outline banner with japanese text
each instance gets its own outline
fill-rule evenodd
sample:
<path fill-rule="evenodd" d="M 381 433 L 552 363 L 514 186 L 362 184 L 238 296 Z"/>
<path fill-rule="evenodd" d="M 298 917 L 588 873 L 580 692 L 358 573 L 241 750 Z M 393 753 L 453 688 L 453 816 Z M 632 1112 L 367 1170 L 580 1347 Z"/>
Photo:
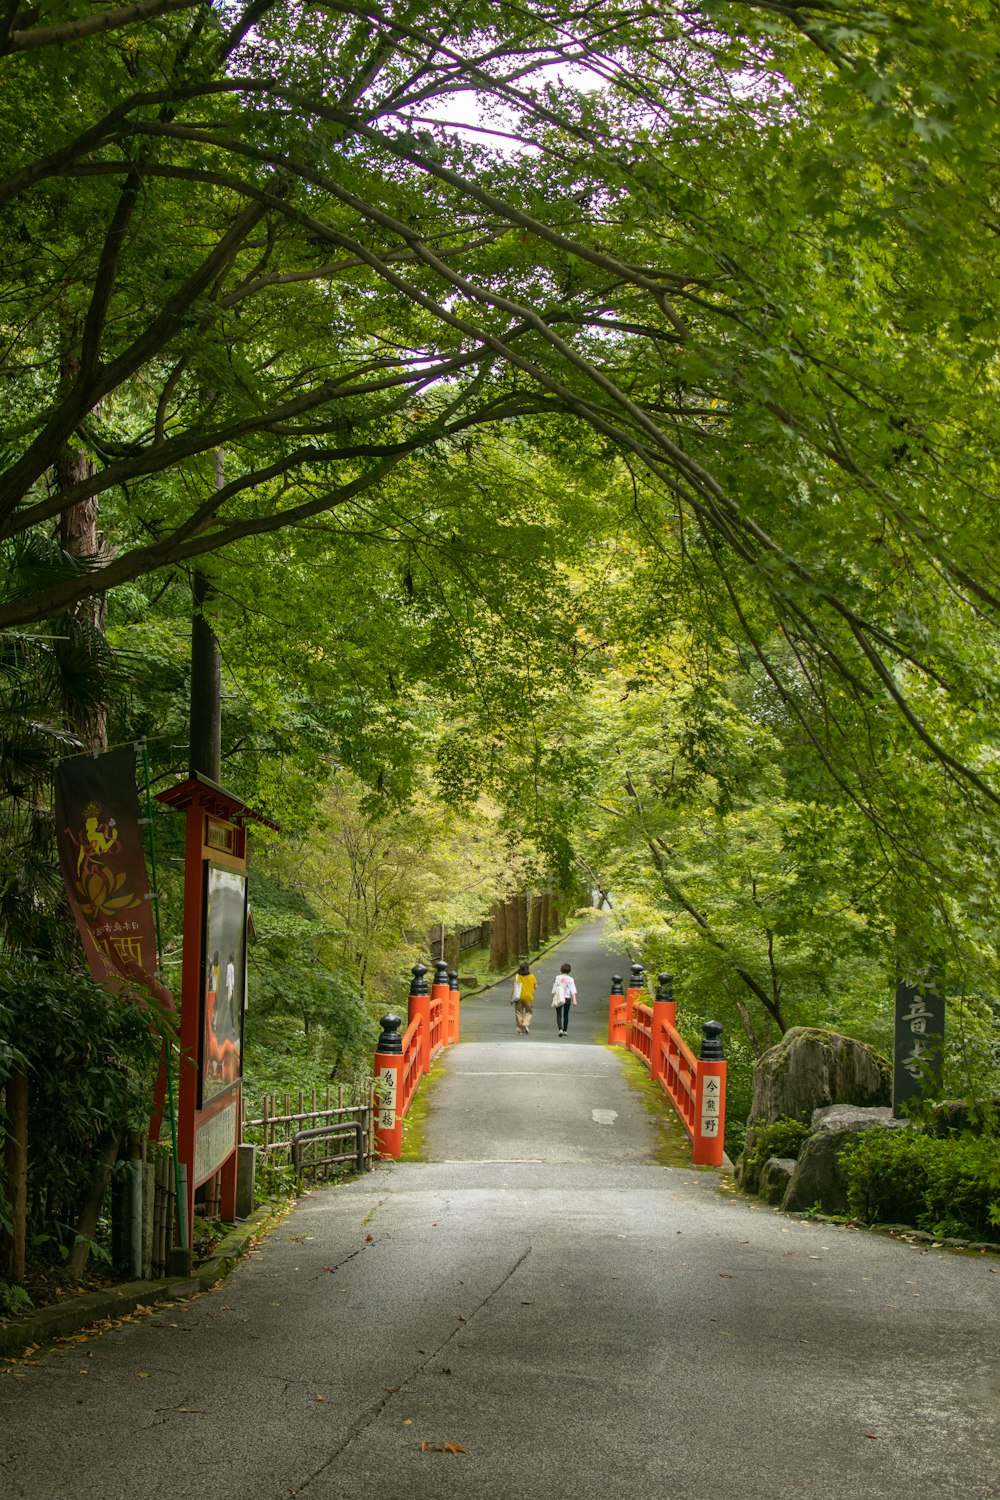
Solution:
<path fill-rule="evenodd" d="M 127 746 L 94 756 L 84 755 L 61 761 L 56 768 L 55 793 L 56 830 L 61 870 L 92 975 L 115 993 L 126 981 L 173 1009 L 173 997 L 158 979 L 155 923 L 148 886 L 138 798 L 135 747 Z"/>

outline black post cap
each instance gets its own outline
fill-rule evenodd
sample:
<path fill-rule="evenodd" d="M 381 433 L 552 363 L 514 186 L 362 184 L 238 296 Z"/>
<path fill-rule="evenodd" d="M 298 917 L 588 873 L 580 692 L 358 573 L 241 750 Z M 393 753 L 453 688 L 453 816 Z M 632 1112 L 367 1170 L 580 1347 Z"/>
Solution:
<path fill-rule="evenodd" d="M 402 1054 L 403 1048 L 400 1030 L 402 1023 L 401 1018 L 397 1015 L 390 1013 L 382 1017 L 380 1023 L 382 1028 L 376 1048 L 377 1052 L 387 1054 Z"/>
<path fill-rule="evenodd" d="M 611 995 L 621 995 L 624 993 L 622 985 L 622 976 L 616 974 L 612 976 Z"/>
<path fill-rule="evenodd" d="M 447 985 L 448 981 L 448 969 L 447 962 L 443 959 L 439 959 L 435 961 L 435 974 L 433 983 L 436 985 Z"/>
<path fill-rule="evenodd" d="M 642 965 L 638 963 L 632 963 L 630 971 L 630 987 L 636 989 L 644 987 L 644 970 Z"/>
<path fill-rule="evenodd" d="M 428 971 L 426 966 L 421 963 L 414 964 L 411 971 L 413 976 L 410 991 L 411 995 L 424 995 L 430 993 L 425 977 Z"/>
<path fill-rule="evenodd" d="M 721 1036 L 724 1029 L 723 1025 L 715 1021 L 709 1021 L 702 1024 L 703 1039 L 700 1050 L 700 1058 L 704 1060 L 724 1060 L 724 1054 Z"/>
<path fill-rule="evenodd" d="M 673 1001 L 674 997 L 673 992 L 673 976 L 667 973 L 662 973 L 658 975 L 658 987 L 655 994 L 656 1001 Z"/>
<path fill-rule="evenodd" d="M 457 971 L 449 970 L 448 975 L 449 987 L 453 990 L 458 989 L 459 985 L 459 977 Z"/>

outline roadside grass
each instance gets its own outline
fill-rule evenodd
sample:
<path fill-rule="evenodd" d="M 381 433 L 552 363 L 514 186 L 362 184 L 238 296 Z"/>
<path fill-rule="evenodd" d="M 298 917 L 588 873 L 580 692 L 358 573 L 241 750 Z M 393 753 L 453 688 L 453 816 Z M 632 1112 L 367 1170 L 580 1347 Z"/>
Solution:
<path fill-rule="evenodd" d="M 446 1054 L 442 1053 L 421 1080 L 403 1122 L 403 1134 L 400 1161 L 422 1162 L 424 1158 L 424 1128 L 431 1106 L 431 1101 L 435 1086 L 443 1075 L 443 1059 Z"/>
<path fill-rule="evenodd" d="M 662 1090 L 639 1059 L 625 1048 L 608 1046 L 606 1027 L 595 1031 L 592 1038 L 595 1044 L 602 1045 L 621 1059 L 625 1080 L 639 1096 L 647 1112 L 656 1124 L 655 1152 L 658 1163 L 665 1166 L 699 1169 L 692 1166 L 690 1141 Z"/>

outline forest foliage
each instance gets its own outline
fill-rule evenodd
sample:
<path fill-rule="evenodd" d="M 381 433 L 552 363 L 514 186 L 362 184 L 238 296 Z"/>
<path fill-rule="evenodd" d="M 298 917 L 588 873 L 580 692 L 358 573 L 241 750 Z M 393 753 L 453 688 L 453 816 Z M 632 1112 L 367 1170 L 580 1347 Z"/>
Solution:
<path fill-rule="evenodd" d="M 0 918 L 6 980 L 0 996 L 0 1068 L 23 1063 L 16 998 L 28 972 L 65 973 L 68 937 L 52 859 L 49 781 L 53 759 L 106 738 L 147 740 L 155 787 L 185 772 L 193 569 L 207 577 L 224 670 L 223 780 L 285 830 L 258 850 L 256 986 L 262 1016 L 282 1014 L 301 1036 L 320 1025 L 352 1059 L 368 1046 L 373 1000 L 392 993 L 421 925 L 468 921 L 515 878 L 610 888 L 623 941 L 652 968 L 670 969 L 693 1014 L 720 1013 L 744 1067 L 791 1023 L 827 1023 L 885 1046 L 896 977 L 935 982 L 950 996 L 948 1088 L 963 1094 L 995 1090 L 1000 612 L 997 493 L 997 22 L 988 0 L 858 5 L 851 0 L 680 0 L 672 6 L 532 0 L 528 4 L 147 0 L 141 5 L 13 3 L 0 23 Z M 168 965 L 177 958 L 179 834 L 160 818 Z"/>

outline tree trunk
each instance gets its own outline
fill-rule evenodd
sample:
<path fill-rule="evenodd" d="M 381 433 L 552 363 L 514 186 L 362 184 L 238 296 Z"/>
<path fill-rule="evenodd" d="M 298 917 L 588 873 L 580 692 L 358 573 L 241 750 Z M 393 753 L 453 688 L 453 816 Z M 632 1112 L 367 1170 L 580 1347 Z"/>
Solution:
<path fill-rule="evenodd" d="M 528 943 L 528 897 L 524 894 L 518 894 L 515 898 L 515 956 L 519 959 L 527 958 L 529 950 Z"/>
<path fill-rule="evenodd" d="M 528 922 L 528 946 L 527 951 L 536 951 L 540 948 L 542 940 L 541 926 L 542 900 L 540 896 L 529 894 L 526 898 L 526 902 Z"/>
<path fill-rule="evenodd" d="M 22 1068 L 13 1066 L 6 1084 L 6 1130 L 4 1148 L 4 1163 L 11 1216 L 11 1232 L 4 1232 L 0 1244 L 0 1269 L 6 1280 L 15 1283 L 23 1282 L 25 1274 L 27 1203 L 28 1087 L 27 1072 Z"/>
<path fill-rule="evenodd" d="M 80 559 L 95 561 L 107 555 L 98 526 L 98 499 L 92 497 L 65 508 L 59 515 L 60 543 L 65 551 Z M 56 462 L 56 485 L 60 494 L 65 494 L 74 486 L 91 478 L 97 467 L 85 449 L 67 444 Z M 89 751 L 101 752 L 107 749 L 107 711 L 104 702 L 96 703 L 82 716 L 77 706 L 66 704 L 74 727 Z M 106 600 L 104 595 L 94 595 L 81 601 L 71 613 L 85 633 L 91 637 L 105 635 Z M 79 361 L 67 348 L 63 354 L 62 373 L 64 388 L 69 389 L 79 372 Z"/>
<path fill-rule="evenodd" d="M 113 1168 L 119 1152 L 122 1135 L 120 1130 L 106 1132 L 99 1146 L 99 1160 L 86 1191 L 77 1219 L 75 1239 L 70 1251 L 66 1268 L 69 1275 L 77 1280 L 81 1277 L 86 1266 Z"/>
<path fill-rule="evenodd" d="M 507 965 L 506 942 L 506 932 L 504 904 L 500 902 L 494 902 L 492 907 L 489 931 L 490 932 L 489 959 L 490 968 L 494 970 L 503 970 Z"/>
<path fill-rule="evenodd" d="M 192 618 L 189 768 L 192 775 L 199 773 L 217 784 L 221 778 L 221 659 L 218 640 L 211 622 L 211 607 L 215 592 L 208 578 L 200 572 L 194 572 L 192 579 L 194 609 Z"/>

